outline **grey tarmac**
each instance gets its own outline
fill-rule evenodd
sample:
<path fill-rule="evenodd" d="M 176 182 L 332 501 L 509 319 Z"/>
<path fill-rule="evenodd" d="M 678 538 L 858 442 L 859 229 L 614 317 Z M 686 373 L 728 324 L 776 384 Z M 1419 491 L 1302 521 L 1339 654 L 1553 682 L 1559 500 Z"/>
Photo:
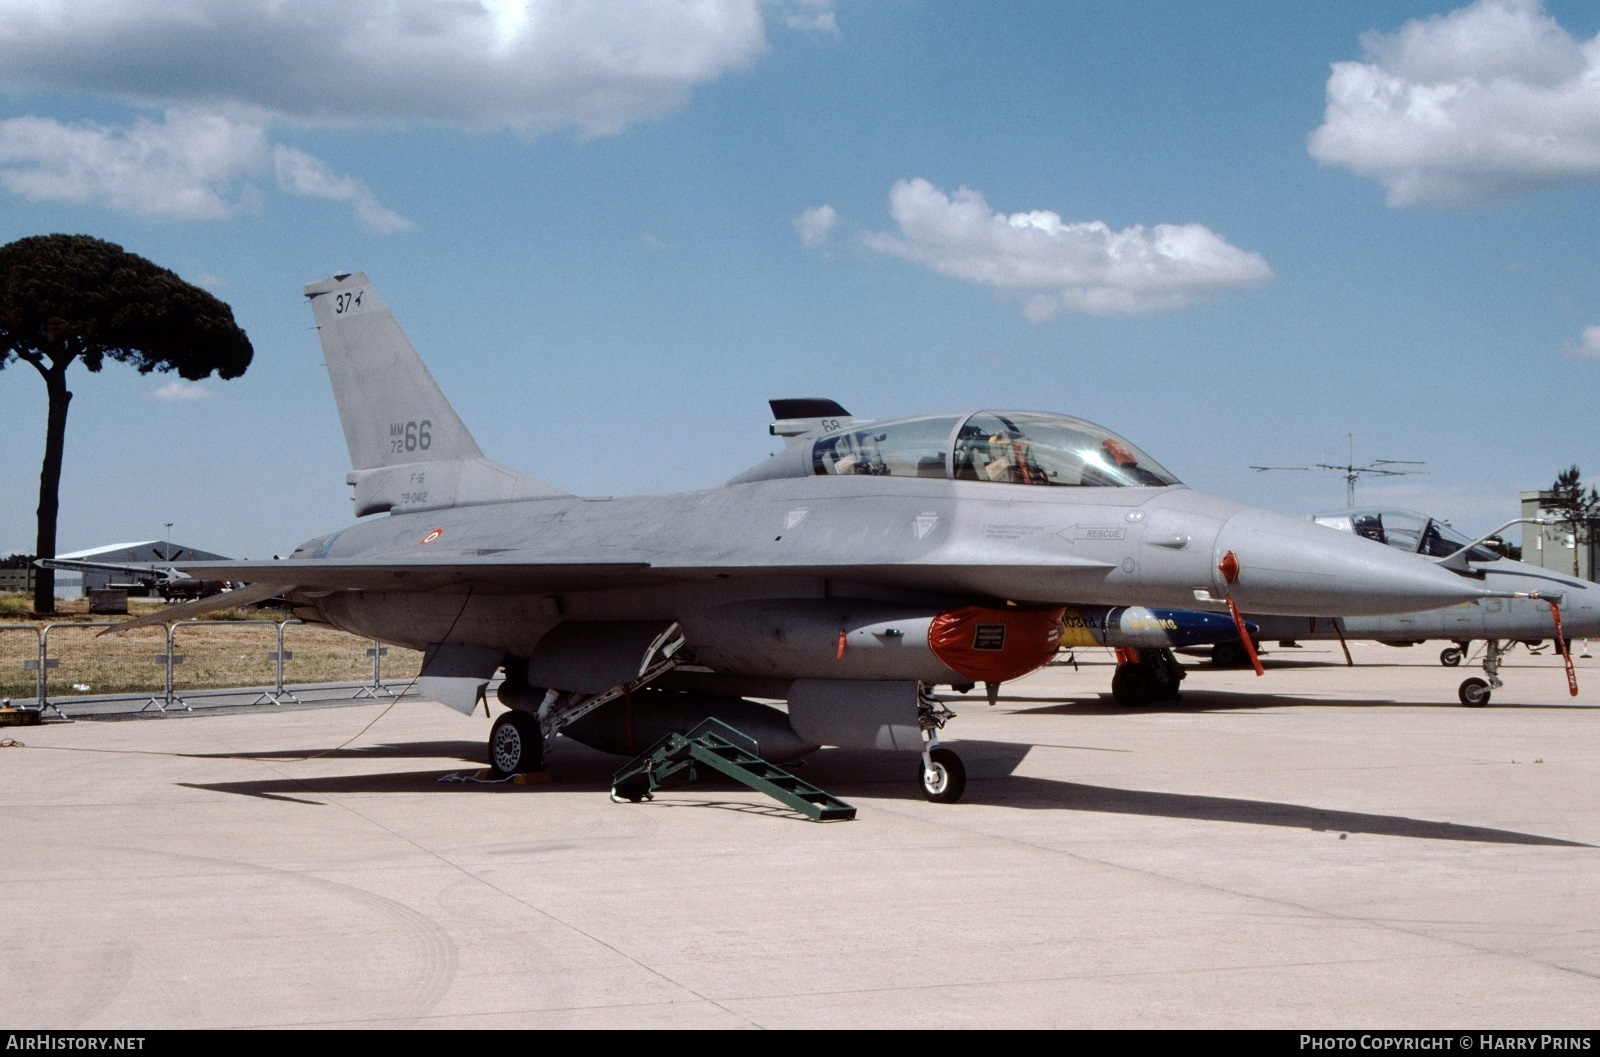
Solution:
<path fill-rule="evenodd" d="M 670 790 L 639 806 L 609 802 L 608 778 L 621 761 L 561 738 L 551 750 L 552 784 L 521 785 L 439 781 L 480 769 L 489 721 L 418 701 L 240 712 L 6 729 L 25 746 L 0 749 L 1 1021 L 15 1028 L 542 1027 L 1594 1028 L 1600 1009 L 1600 658 L 1578 659 L 1581 697 L 1568 698 L 1557 658 L 1513 655 L 1490 708 L 1464 709 L 1434 652 L 1352 644 L 1360 668 L 1345 669 L 1336 643 L 1270 653 L 1268 677 L 1194 665 L 1182 701 L 1130 712 L 1110 700 L 1110 655 L 1080 652 L 1081 669 L 1055 665 L 1003 688 L 998 706 L 959 696 L 946 735 L 968 761 L 969 791 L 961 804 L 927 803 L 911 780 L 917 755 L 823 749 L 800 772 L 861 809 L 855 822 L 813 824 L 738 786 L 705 784 Z"/>

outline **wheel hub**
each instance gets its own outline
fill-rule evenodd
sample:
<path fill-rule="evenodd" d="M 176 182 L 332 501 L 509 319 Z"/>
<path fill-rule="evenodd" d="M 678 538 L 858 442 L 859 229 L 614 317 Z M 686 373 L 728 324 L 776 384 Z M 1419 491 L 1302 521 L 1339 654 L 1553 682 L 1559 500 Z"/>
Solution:
<path fill-rule="evenodd" d="M 505 724 L 496 732 L 493 747 L 493 761 L 497 769 L 505 773 L 513 773 L 521 762 L 523 754 L 522 739 L 519 731 L 511 724 Z"/>

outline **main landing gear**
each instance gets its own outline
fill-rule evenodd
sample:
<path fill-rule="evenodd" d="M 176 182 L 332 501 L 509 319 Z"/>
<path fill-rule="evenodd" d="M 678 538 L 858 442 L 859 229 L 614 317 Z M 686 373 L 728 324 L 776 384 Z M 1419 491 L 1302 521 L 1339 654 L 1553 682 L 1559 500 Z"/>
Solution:
<path fill-rule="evenodd" d="M 1112 695 L 1117 704 L 1130 708 L 1145 707 L 1158 700 L 1178 700 L 1180 696 L 1180 684 L 1187 674 L 1170 649 L 1139 649 L 1130 651 L 1134 657 L 1118 665 L 1112 680 Z"/>
<path fill-rule="evenodd" d="M 496 695 L 509 710 L 493 723 L 488 742 L 489 762 L 495 777 L 538 771 L 543 767 L 545 746 L 560 730 L 605 704 L 643 686 L 674 667 L 686 656 L 684 637 L 677 622 L 666 625 L 645 650 L 638 677 L 596 695 L 532 687 L 527 677 L 527 658 L 507 657 L 503 664 L 506 677 Z"/>
<path fill-rule="evenodd" d="M 544 753 L 544 741 L 538 719 L 524 711 L 509 711 L 499 716 L 493 724 L 489 738 L 489 761 L 495 778 L 538 771 L 543 767 Z"/>
<path fill-rule="evenodd" d="M 1485 678 L 1471 677 L 1462 682 L 1458 690 L 1458 697 L 1461 703 L 1469 707 L 1481 707 L 1489 704 L 1492 691 L 1501 687 L 1503 683 L 1498 674 L 1503 653 L 1515 646 L 1517 642 L 1512 640 L 1503 648 L 1499 640 L 1487 640 L 1482 663 Z M 1465 653 L 1466 643 L 1458 643 L 1459 649 L 1446 649 L 1440 658 L 1443 662 L 1450 665 L 1459 664 Z M 1531 651 L 1541 640 L 1518 640 Z M 1445 655 L 1457 653 L 1456 661 L 1447 660 Z M 1557 641 L 1558 653 L 1565 653 L 1561 648 L 1564 643 Z"/>
<path fill-rule="evenodd" d="M 939 744 L 938 732 L 955 713 L 944 707 L 925 687 L 919 694 L 918 718 L 923 744 L 920 779 L 923 795 L 929 801 L 939 803 L 954 803 L 960 799 L 965 790 L 966 776 L 964 765 L 957 754 Z"/>

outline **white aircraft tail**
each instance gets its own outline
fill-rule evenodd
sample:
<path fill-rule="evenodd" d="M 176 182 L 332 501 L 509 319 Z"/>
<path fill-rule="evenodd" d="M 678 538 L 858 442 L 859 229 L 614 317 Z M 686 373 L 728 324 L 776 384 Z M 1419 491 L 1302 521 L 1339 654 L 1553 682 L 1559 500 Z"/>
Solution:
<path fill-rule="evenodd" d="M 569 494 L 486 459 L 367 277 L 361 273 L 336 275 L 303 288 L 312 306 L 353 467 L 347 481 L 354 486 L 355 516 L 384 511 L 407 512 Z"/>

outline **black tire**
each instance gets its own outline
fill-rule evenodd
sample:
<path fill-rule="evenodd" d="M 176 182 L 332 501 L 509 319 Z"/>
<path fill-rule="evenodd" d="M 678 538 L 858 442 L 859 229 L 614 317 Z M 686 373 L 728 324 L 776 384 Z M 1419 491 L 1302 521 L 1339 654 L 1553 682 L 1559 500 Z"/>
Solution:
<path fill-rule="evenodd" d="M 1142 664 L 1128 663 L 1119 666 L 1113 676 L 1112 687 L 1113 698 L 1120 705 L 1127 708 L 1140 708 L 1148 706 L 1156 697 L 1159 689 L 1152 675 Z"/>
<path fill-rule="evenodd" d="M 488 738 L 488 755 L 490 767 L 496 777 L 505 777 L 509 775 L 537 771 L 543 767 L 543 740 L 537 720 L 530 714 L 518 711 L 508 711 L 496 719 Z"/>
<path fill-rule="evenodd" d="M 639 803 L 649 797 L 648 784 L 641 782 L 620 786 L 613 787 L 611 797 L 614 802 L 620 802 Z"/>
<path fill-rule="evenodd" d="M 1474 677 L 1465 680 L 1460 686 L 1458 696 L 1462 704 L 1469 707 L 1482 707 L 1488 705 L 1491 695 L 1490 685 L 1486 680 Z"/>
<path fill-rule="evenodd" d="M 1212 646 L 1210 657 L 1211 663 L 1217 667 L 1236 667 L 1243 662 L 1243 651 L 1239 643 L 1219 643 Z"/>
<path fill-rule="evenodd" d="M 920 783 L 924 797 L 931 802 L 942 803 L 956 803 L 964 793 L 966 780 L 964 764 L 954 752 L 942 747 L 936 747 L 930 753 L 932 768 L 920 767 Z"/>
<path fill-rule="evenodd" d="M 1458 647 L 1451 646 L 1444 649 L 1440 655 L 1440 663 L 1445 666 L 1450 667 L 1454 667 L 1459 665 L 1463 659 L 1463 651 Z"/>

